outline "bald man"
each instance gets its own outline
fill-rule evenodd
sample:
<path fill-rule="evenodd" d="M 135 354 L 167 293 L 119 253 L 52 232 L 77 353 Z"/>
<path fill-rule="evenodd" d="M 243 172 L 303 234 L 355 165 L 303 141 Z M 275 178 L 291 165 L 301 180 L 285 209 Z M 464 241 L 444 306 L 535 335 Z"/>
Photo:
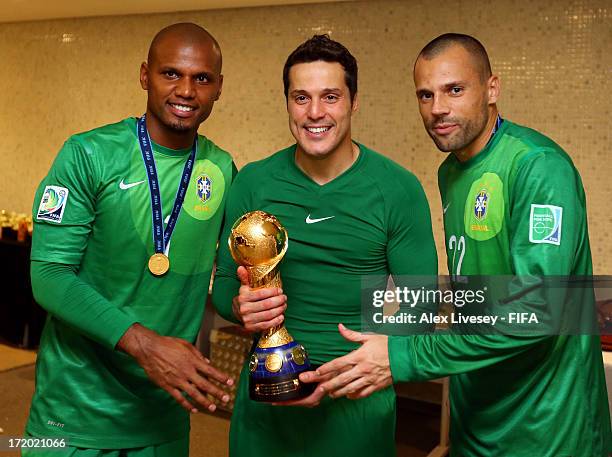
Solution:
<path fill-rule="evenodd" d="M 49 312 L 37 361 L 36 387 L 26 431 L 31 437 L 64 438 L 68 446 L 54 456 L 187 456 L 189 448 L 189 412 L 215 409 L 207 394 L 226 402 L 230 398 L 211 383 L 212 379 L 231 385 L 233 381 L 212 366 L 193 345 L 200 326 L 218 240 L 227 190 L 236 171 L 231 156 L 196 131 L 208 117 L 222 90 L 222 54 L 216 41 L 204 28 L 188 23 L 171 25 L 156 34 L 140 73 L 140 83 L 148 95 L 145 115 L 74 135 L 67 140 L 37 192 L 33 210 L 35 226 L 31 258 L 32 286 L 36 300 Z M 28 449 L 23 455 L 42 455 Z"/>
<path fill-rule="evenodd" d="M 476 38 L 460 34 L 445 34 L 431 41 L 419 54 L 413 71 L 416 93 L 423 124 L 439 150 L 450 153 L 440 167 L 438 177 L 443 206 L 448 268 L 453 278 L 462 277 L 499 286 L 504 277 L 513 279 L 504 286 L 512 295 L 485 294 L 491 310 L 504 312 L 508 320 L 513 311 L 533 310 L 538 322 L 497 327 L 500 331 L 466 332 L 464 327 L 453 325 L 456 334 L 420 335 L 412 338 L 343 332 L 347 338 L 364 343 L 358 351 L 319 368 L 319 375 L 348 370 L 321 386 L 333 395 L 363 396 L 380 388 L 390 376 L 395 381 L 421 381 L 451 375 L 450 392 L 451 414 L 451 455 L 466 457 L 607 457 L 612 450 L 612 436 L 599 337 L 589 326 L 579 327 L 577 322 L 595 322 L 592 288 L 578 289 L 578 279 L 592 276 L 585 196 L 581 179 L 570 158 L 556 143 L 538 132 L 501 118 L 497 106 L 500 90 L 499 78 L 492 73 L 486 50 Z M 553 284 L 553 288 L 532 287 L 540 282 Z M 467 305 L 461 311 L 485 314 Z M 563 290 L 562 285 L 567 281 L 576 285 Z"/>

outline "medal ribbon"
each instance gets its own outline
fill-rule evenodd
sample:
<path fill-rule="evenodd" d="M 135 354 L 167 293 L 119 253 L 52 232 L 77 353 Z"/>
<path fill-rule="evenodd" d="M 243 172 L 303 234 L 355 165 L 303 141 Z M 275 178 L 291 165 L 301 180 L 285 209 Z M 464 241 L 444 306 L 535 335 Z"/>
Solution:
<path fill-rule="evenodd" d="M 179 216 L 191 176 L 197 148 L 197 133 L 193 144 L 191 152 L 184 167 L 181 180 L 179 184 L 173 208 L 168 222 L 165 228 L 163 226 L 163 215 L 161 198 L 158 177 L 150 139 L 146 125 L 145 114 L 137 121 L 137 134 L 149 185 L 151 199 L 152 217 L 153 237 L 155 252 L 165 254 L 172 234 Z"/>

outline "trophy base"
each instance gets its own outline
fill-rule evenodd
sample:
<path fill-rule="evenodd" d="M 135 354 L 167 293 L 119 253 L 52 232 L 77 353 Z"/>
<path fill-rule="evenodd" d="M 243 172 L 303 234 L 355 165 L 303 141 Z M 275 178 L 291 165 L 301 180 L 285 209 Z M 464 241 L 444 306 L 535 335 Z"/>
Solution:
<path fill-rule="evenodd" d="M 310 395 L 316 387 L 316 383 L 304 383 L 299 380 L 299 374 L 312 369 L 304 346 L 292 340 L 288 343 L 273 347 L 256 347 L 250 357 L 249 367 L 250 371 L 249 384 L 250 398 L 255 401 L 264 402 L 275 402 L 300 399 Z"/>
<path fill-rule="evenodd" d="M 296 400 L 307 397 L 315 390 L 317 383 L 303 383 L 293 374 L 283 375 L 258 379 L 249 378 L 249 395 L 252 400 L 262 402 L 278 402 L 283 401 Z"/>

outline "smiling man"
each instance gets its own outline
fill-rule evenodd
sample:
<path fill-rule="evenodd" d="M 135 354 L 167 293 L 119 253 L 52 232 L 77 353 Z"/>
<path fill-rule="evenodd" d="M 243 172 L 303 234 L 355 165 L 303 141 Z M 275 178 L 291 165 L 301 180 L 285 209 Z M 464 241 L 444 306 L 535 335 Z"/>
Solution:
<path fill-rule="evenodd" d="M 351 120 L 358 107 L 356 60 L 344 46 L 324 35 L 317 35 L 299 46 L 287 59 L 283 75 L 290 129 L 297 143 L 263 160 L 247 165 L 238 175 L 229 195 L 212 299 L 219 312 L 226 318 L 243 324 L 247 330 L 261 331 L 284 322 L 290 334 L 307 348 L 312 364 L 321 364 L 352 350 L 356 345 L 343 339 L 336 329 L 339 322 L 360 327 L 362 277 L 369 275 L 436 275 L 437 261 L 428 205 L 422 188 L 415 176 L 387 158 L 352 140 Z M 246 365 L 242 373 L 230 431 L 230 456 L 370 456 L 385 457 L 395 455 L 395 396 L 392 388 L 385 389 L 364 400 L 330 399 L 317 390 L 307 399 L 283 405 L 272 405 L 250 401 L 247 387 L 249 371 Z M 274 288 L 250 290 L 245 267 L 236 268 L 225 241 L 235 220 L 251 210 L 263 210 L 275 215 L 289 232 L 289 247 L 280 267 L 284 290 Z"/>
<path fill-rule="evenodd" d="M 49 314 L 38 355 L 36 387 L 26 431 L 34 437 L 65 438 L 70 446 L 52 453 L 58 456 L 187 457 L 189 450 L 189 412 L 215 408 L 207 393 L 227 402 L 229 398 L 209 380 L 232 384 L 230 378 L 212 367 L 193 345 L 200 326 L 228 189 L 235 171 L 230 155 L 196 132 L 201 123 L 207 119 L 222 89 L 221 52 L 216 40 L 204 29 L 194 24 L 185 23 L 169 26 L 158 33 L 152 41 L 146 62 L 141 65 L 140 82 L 148 94 L 146 114 L 138 119 L 132 118 L 69 137 L 38 190 L 33 210 L 35 226 L 31 259 L 33 295 Z M 38 455 L 35 450 L 24 450 L 23 456 Z"/>

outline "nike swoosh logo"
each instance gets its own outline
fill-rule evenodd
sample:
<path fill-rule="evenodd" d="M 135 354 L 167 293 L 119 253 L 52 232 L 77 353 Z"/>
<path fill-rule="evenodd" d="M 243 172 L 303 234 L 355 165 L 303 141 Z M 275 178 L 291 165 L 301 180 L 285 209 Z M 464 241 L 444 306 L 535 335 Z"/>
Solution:
<path fill-rule="evenodd" d="M 311 224 L 319 222 L 330 219 L 335 217 L 336 216 L 331 216 L 322 218 L 312 219 L 309 214 L 306 219 L 305 221 L 307 224 Z"/>
<path fill-rule="evenodd" d="M 125 190 L 126 190 L 139 185 L 145 182 L 144 180 L 136 182 L 130 183 L 125 183 L 123 178 L 119 184 L 120 189 Z"/>
<path fill-rule="evenodd" d="M 447 211 L 450 206 L 450 201 L 443 209 L 443 214 L 446 214 Z"/>

